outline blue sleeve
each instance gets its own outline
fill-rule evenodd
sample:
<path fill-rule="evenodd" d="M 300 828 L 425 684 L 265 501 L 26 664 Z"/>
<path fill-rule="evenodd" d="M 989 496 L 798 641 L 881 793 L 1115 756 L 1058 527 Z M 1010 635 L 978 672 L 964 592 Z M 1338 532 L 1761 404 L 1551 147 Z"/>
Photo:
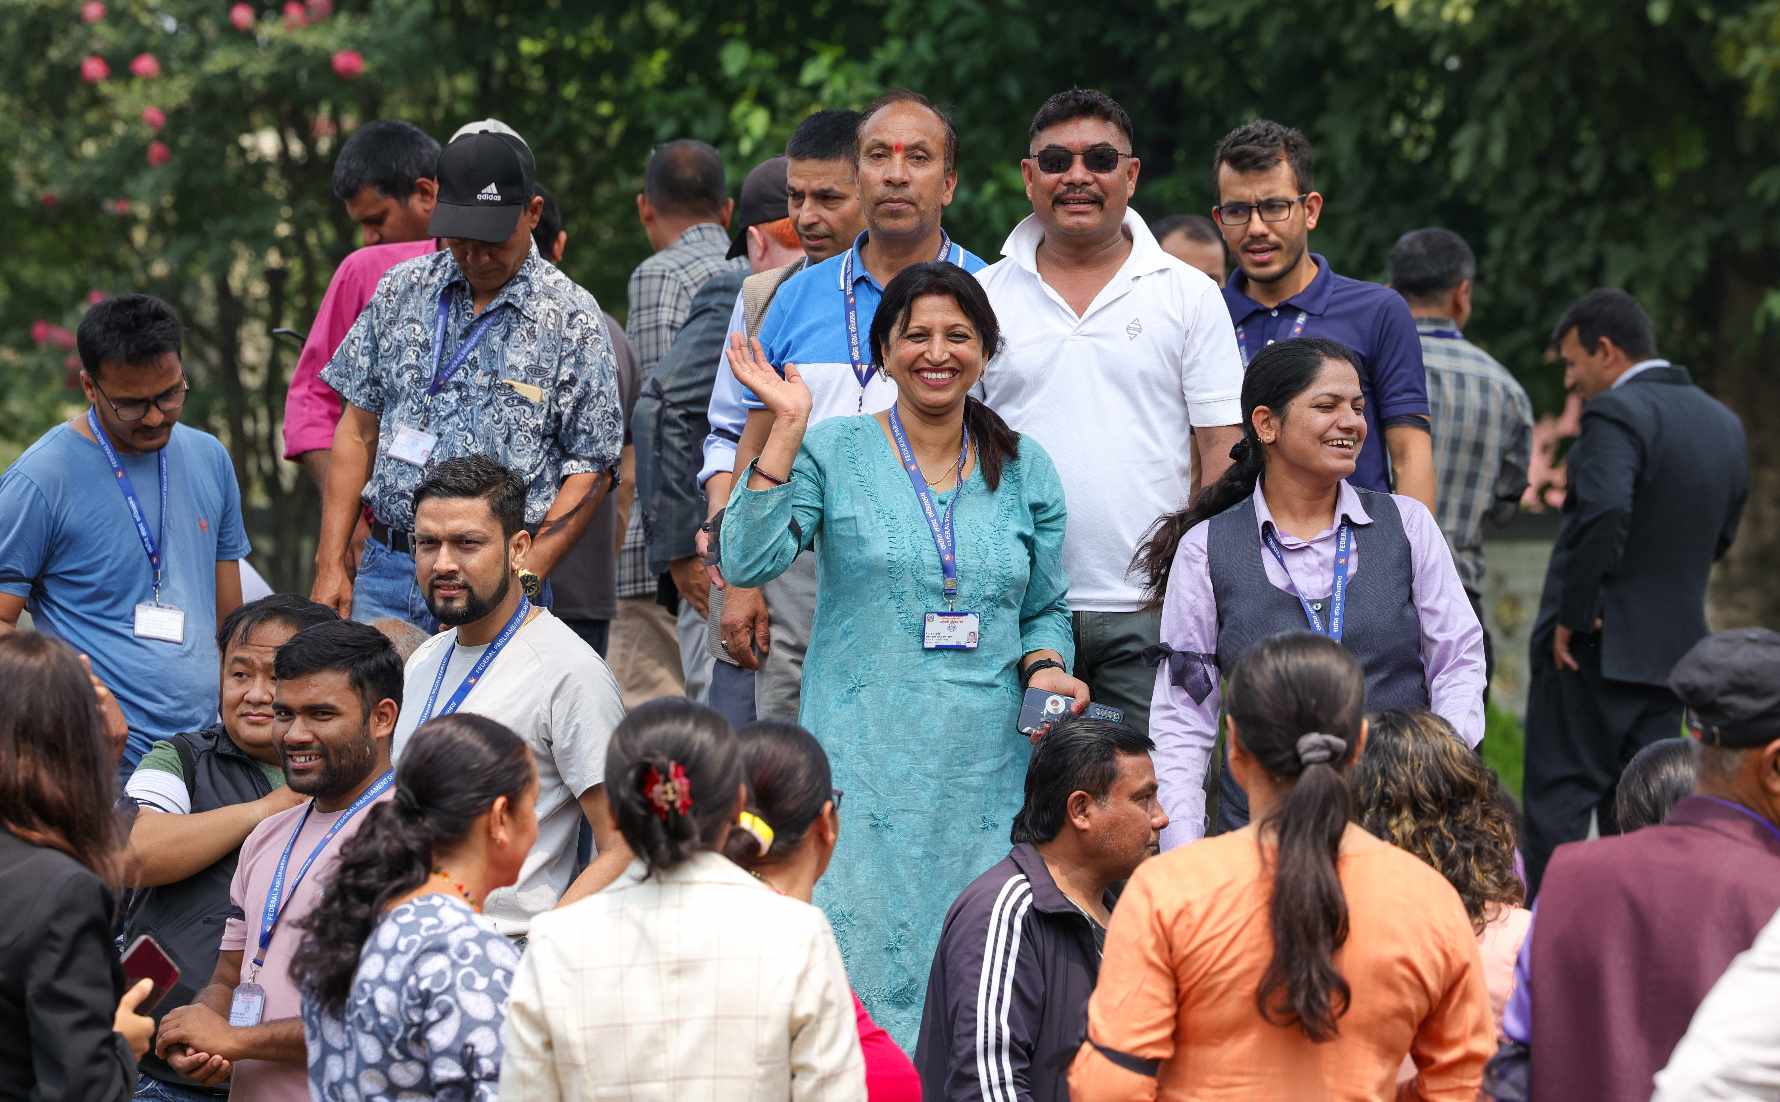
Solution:
<path fill-rule="evenodd" d="M 1514 973 L 1514 989 L 1504 1009 L 1502 1031 L 1509 1039 L 1523 1045 L 1530 1045 L 1532 1040 L 1532 990 L 1531 959 L 1538 906 L 1536 899 L 1531 909 L 1531 917 L 1516 962 Z"/>
<path fill-rule="evenodd" d="M 696 478 L 701 486 L 715 474 L 732 471 L 740 436 L 745 428 L 748 410 L 743 403 L 744 390 L 737 381 L 729 364 L 727 353 L 731 336 L 744 331 L 745 318 L 744 299 L 738 295 L 729 321 L 717 366 L 707 416 L 710 430 L 703 444 L 703 466 Z"/>
<path fill-rule="evenodd" d="M 744 587 L 756 587 L 782 574 L 800 551 L 813 547 L 814 536 L 822 520 L 825 497 L 825 475 L 804 441 L 787 484 L 756 491 L 747 486 L 753 466 L 737 473 L 721 529 L 720 544 L 722 574 L 733 584 Z"/>
<path fill-rule="evenodd" d="M 223 491 L 224 507 L 218 521 L 216 561 L 233 561 L 245 559 L 251 554 L 251 545 L 245 531 L 240 490 L 233 465 L 226 450 L 218 444 L 215 448 L 218 481 Z"/>
<path fill-rule="evenodd" d="M 760 342 L 768 362 L 782 375 L 784 362 L 788 352 L 786 341 L 787 318 L 793 308 L 791 303 L 796 297 L 796 290 L 788 285 L 781 287 L 781 292 L 775 295 L 768 308 L 757 338 Z M 748 410 L 765 409 L 764 405 L 752 391 L 738 384 L 741 394 L 741 405 Z"/>
<path fill-rule="evenodd" d="M 1418 419 L 1425 424 L 1430 414 L 1421 344 L 1412 316 L 1405 301 L 1394 292 L 1382 296 L 1388 300 L 1380 311 L 1371 367 L 1375 403 L 1374 416 L 1381 429 L 1393 421 Z"/>
<path fill-rule="evenodd" d="M 54 513 L 38 487 L 15 467 L 0 478 L 0 591 L 17 597 L 28 597 L 35 583 L 46 567 L 54 539 L 53 526 Z"/>

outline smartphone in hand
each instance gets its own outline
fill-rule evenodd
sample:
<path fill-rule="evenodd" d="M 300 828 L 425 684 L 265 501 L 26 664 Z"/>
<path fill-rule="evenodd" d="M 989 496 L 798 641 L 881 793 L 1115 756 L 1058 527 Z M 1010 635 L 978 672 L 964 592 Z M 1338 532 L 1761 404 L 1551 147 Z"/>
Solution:
<path fill-rule="evenodd" d="M 124 953 L 121 962 L 127 989 L 146 977 L 152 981 L 153 987 L 149 995 L 138 1007 L 138 1012 L 146 1014 L 173 988 L 180 976 L 180 968 L 151 936 L 144 934 L 136 938 Z"/>

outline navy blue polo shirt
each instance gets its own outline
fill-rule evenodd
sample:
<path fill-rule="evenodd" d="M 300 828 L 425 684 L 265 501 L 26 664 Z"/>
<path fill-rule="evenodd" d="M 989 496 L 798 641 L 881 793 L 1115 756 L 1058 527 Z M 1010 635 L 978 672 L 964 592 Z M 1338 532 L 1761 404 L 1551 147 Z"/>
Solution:
<path fill-rule="evenodd" d="M 1421 345 L 1414 320 L 1404 299 L 1388 287 L 1335 274 L 1323 256 L 1312 253 L 1318 271 L 1311 284 L 1275 308 L 1264 307 L 1244 294 L 1248 278 L 1238 269 L 1223 291 L 1245 366 L 1265 345 L 1295 336 L 1313 336 L 1333 340 L 1349 348 L 1359 358 L 1368 432 L 1350 483 L 1381 492 L 1391 492 L 1389 461 L 1381 428 L 1397 424 L 1428 426 L 1429 408 Z"/>

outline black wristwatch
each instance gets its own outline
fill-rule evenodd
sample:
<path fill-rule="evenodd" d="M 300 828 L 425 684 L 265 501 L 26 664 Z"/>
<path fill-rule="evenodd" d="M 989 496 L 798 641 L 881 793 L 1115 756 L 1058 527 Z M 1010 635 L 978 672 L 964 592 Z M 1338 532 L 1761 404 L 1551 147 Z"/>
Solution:
<path fill-rule="evenodd" d="M 1052 668 L 1061 670 L 1067 674 L 1069 669 L 1061 662 L 1055 659 L 1045 658 L 1034 662 L 1025 668 L 1021 674 L 1021 683 L 1022 689 L 1029 687 L 1032 676 L 1043 669 Z"/>

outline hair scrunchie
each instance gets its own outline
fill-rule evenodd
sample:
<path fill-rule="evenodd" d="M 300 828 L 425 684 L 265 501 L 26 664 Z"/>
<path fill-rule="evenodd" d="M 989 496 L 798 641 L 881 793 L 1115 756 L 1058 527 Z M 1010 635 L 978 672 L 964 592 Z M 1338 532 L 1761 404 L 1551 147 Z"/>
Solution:
<path fill-rule="evenodd" d="M 1312 765 L 1329 763 L 1342 757 L 1347 749 L 1347 742 L 1342 738 L 1328 734 L 1313 732 L 1301 736 L 1296 742 L 1296 753 L 1301 766 L 1308 767 Z"/>
<path fill-rule="evenodd" d="M 1245 435 L 1232 446 L 1228 454 L 1232 461 L 1239 464 L 1244 463 L 1249 457 L 1252 451 L 1251 443 L 1248 437 Z"/>

